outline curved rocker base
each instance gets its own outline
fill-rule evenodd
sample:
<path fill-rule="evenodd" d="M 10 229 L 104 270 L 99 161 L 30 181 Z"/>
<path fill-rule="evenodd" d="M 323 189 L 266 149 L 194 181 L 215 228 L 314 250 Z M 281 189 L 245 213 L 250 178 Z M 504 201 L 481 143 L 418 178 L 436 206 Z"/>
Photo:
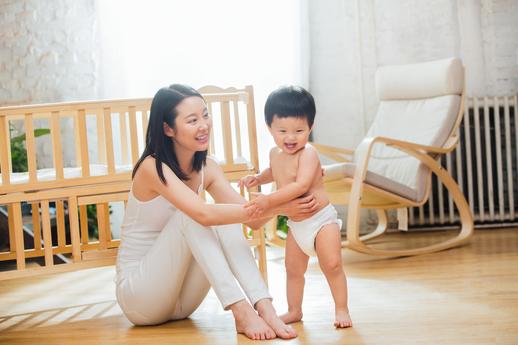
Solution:
<path fill-rule="evenodd" d="M 461 222 L 461 226 L 459 234 L 455 237 L 439 243 L 419 248 L 398 250 L 385 250 L 373 248 L 364 242 L 378 236 L 384 232 L 383 228 L 386 227 L 386 215 L 379 212 L 380 222 L 377 229 L 373 233 L 359 237 L 359 223 L 360 211 L 362 207 L 361 201 L 363 188 L 365 184 L 360 173 L 356 176 L 351 189 L 351 195 L 348 213 L 347 234 L 348 241 L 341 242 L 343 246 L 366 254 L 395 257 L 396 256 L 409 256 L 430 253 L 458 246 L 466 242 L 472 234 L 474 230 L 474 224 L 472 214 L 468 204 L 465 198 L 455 180 L 441 167 L 439 163 L 428 155 L 419 152 L 402 149 L 413 155 L 430 168 L 431 172 L 435 173 L 438 178 L 450 194 L 458 210 Z M 421 202 L 413 202 L 414 205 L 419 205 Z M 408 203 L 404 207 L 408 207 Z"/>

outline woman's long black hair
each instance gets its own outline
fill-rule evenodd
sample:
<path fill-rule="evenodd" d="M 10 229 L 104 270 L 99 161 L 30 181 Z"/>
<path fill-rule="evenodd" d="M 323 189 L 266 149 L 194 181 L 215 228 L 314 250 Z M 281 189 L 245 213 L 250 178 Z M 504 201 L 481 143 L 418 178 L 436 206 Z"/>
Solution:
<path fill-rule="evenodd" d="M 186 98 L 193 96 L 203 98 L 200 93 L 191 87 L 179 84 L 173 84 L 168 87 L 161 88 L 155 95 L 152 101 L 148 126 L 146 136 L 146 146 L 143 153 L 133 169 L 132 178 L 145 158 L 151 155 L 155 160 L 156 169 L 160 179 L 165 184 L 167 184 L 162 168 L 162 163 L 164 163 L 182 180 L 189 180 L 188 175 L 180 168 L 172 138 L 165 135 L 163 127 L 164 122 L 168 124 L 172 129 L 175 129 L 175 121 L 177 114 L 176 106 Z M 192 169 L 198 173 L 206 163 L 207 150 L 195 152 Z"/>

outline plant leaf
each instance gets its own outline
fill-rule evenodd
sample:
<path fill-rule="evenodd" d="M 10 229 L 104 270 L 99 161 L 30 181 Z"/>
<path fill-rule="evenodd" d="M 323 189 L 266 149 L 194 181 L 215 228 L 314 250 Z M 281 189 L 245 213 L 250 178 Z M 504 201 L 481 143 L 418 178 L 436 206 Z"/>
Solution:
<path fill-rule="evenodd" d="M 39 128 L 34 130 L 34 137 L 39 137 L 45 135 L 50 134 L 50 129 L 46 128 Z M 11 144 L 18 142 L 22 142 L 26 140 L 26 136 L 25 133 L 18 136 L 11 138 Z"/>

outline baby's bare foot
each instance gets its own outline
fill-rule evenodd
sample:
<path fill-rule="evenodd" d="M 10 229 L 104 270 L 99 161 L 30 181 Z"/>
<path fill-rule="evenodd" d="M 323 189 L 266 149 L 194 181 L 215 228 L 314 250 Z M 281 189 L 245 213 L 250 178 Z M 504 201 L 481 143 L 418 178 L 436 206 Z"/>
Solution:
<path fill-rule="evenodd" d="M 288 324 L 297 322 L 301 320 L 303 315 L 301 310 L 292 310 L 290 311 L 289 311 L 284 314 L 280 315 L 280 319 L 285 323 Z"/>
<path fill-rule="evenodd" d="M 269 326 L 273 329 L 277 336 L 283 339 L 291 339 L 297 337 L 297 333 L 295 331 L 292 327 L 287 325 L 278 317 L 274 308 L 270 300 L 268 299 L 263 299 L 256 303 L 256 308 L 259 314 Z"/>
<path fill-rule="evenodd" d="M 341 309 L 337 309 L 335 312 L 335 319 L 334 326 L 337 328 L 345 328 L 352 327 L 352 321 L 349 314 L 348 310 Z"/>
<path fill-rule="evenodd" d="M 244 334 L 249 338 L 253 340 L 261 340 L 272 339 L 276 337 L 275 331 L 271 329 L 261 317 L 259 317 L 249 304 L 244 301 L 240 301 L 233 305 L 231 309 L 234 315 L 237 332 Z"/>

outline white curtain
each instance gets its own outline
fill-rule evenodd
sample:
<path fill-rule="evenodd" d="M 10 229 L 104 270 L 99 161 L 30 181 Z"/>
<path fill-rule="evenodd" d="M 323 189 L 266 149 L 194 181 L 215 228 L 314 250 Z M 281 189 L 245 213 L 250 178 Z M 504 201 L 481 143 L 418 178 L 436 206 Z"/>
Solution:
<path fill-rule="evenodd" d="M 197 87 L 209 84 L 225 87 L 242 87 L 249 84 L 254 86 L 260 158 L 261 170 L 267 166 L 267 151 L 273 144 L 263 120 L 264 101 L 270 91 L 283 84 L 297 84 L 308 88 L 309 44 L 307 2 L 296 0 L 275 1 L 201 0 L 188 1 L 170 0 L 125 1 L 121 0 L 99 0 L 96 5 L 98 12 L 99 38 L 101 50 L 99 74 L 101 82 L 100 91 L 102 98 L 150 97 L 161 87 L 174 83 L 182 83 Z"/>

